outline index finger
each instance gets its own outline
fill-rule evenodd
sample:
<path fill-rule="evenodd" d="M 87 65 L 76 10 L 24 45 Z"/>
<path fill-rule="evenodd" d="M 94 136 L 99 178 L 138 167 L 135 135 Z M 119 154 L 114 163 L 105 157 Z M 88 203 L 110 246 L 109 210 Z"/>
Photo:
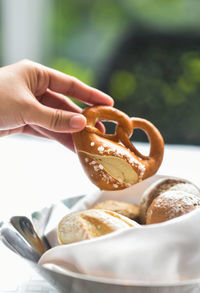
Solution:
<path fill-rule="evenodd" d="M 64 94 L 77 99 L 90 105 L 95 105 L 99 104 L 104 105 L 113 106 L 114 102 L 112 98 L 108 95 L 96 89 L 85 84 L 76 78 L 53 69 L 46 67 L 45 68 L 46 72 L 47 71 L 49 78 L 49 86 L 47 87 L 53 91 Z"/>

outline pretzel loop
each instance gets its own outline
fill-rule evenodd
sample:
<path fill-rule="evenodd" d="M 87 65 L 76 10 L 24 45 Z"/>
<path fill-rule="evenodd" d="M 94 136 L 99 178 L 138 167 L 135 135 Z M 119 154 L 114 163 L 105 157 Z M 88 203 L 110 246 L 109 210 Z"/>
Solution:
<path fill-rule="evenodd" d="M 132 135 L 133 129 L 132 123 L 130 118 L 124 113 L 114 108 L 110 107 L 98 106 L 94 106 L 93 108 L 85 109 L 84 114 L 87 119 L 87 123 L 86 130 L 89 132 L 97 134 L 97 135 L 108 139 L 116 142 L 120 142 L 121 140 L 121 135 L 119 131 L 121 128 L 121 132 L 125 133 L 128 138 Z M 111 121 L 117 123 L 116 129 L 114 134 L 109 134 L 103 133 L 95 126 L 98 121 Z"/>

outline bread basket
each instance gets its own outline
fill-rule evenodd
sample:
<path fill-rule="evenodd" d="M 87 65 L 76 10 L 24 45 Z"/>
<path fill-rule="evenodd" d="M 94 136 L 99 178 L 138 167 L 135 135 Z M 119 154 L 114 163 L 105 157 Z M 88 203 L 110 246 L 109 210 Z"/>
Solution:
<path fill-rule="evenodd" d="M 98 293 L 102 292 L 129 293 L 148 293 L 152 292 L 159 293 L 180 293 L 178 292 L 184 293 L 188 292 L 192 293 L 199 292 L 200 288 L 200 279 L 193 279 L 170 283 L 166 279 L 166 283 L 139 281 L 141 282 L 127 282 L 118 280 L 114 280 L 107 278 L 97 277 L 71 272 L 67 275 L 63 274 L 62 270 L 58 271 L 54 271 L 46 268 L 38 264 L 38 258 L 35 254 L 35 249 L 31 250 L 26 238 L 23 242 L 23 234 L 18 230 L 11 227 L 10 223 L 4 223 L 1 227 L 1 241 L 10 249 L 22 257 L 23 261 L 26 261 L 60 292 L 83 293 Z M 53 211 L 55 205 L 50 207 L 46 207 L 40 211 L 34 212 L 32 214 L 32 222 L 36 231 L 37 231 L 46 247 L 48 250 L 48 242 L 46 238 L 43 234 Z M 149 185 L 162 176 L 156 175 L 139 184 L 141 185 L 136 184 L 133 190 L 137 194 L 141 187 L 145 190 Z M 85 197 L 85 195 L 81 195 L 68 198 L 62 201 L 68 208 L 71 208 Z"/>

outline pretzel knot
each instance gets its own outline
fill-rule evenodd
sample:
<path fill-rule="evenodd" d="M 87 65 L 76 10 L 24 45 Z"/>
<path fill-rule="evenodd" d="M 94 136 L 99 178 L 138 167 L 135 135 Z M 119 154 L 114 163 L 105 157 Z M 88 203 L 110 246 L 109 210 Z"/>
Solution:
<path fill-rule="evenodd" d="M 134 119 L 129 117 L 129 116 L 122 112 L 116 109 L 111 107 L 100 106 L 96 106 L 92 108 L 89 108 L 89 112 L 85 110 L 84 115 L 85 115 L 87 119 L 87 123 L 86 130 L 91 133 L 94 133 L 99 136 L 102 137 L 106 138 L 115 142 L 120 142 L 127 148 L 132 151 L 139 157 L 143 159 L 147 158 L 147 156 L 142 155 L 135 147 L 131 141 L 130 142 L 130 137 L 132 136 L 134 129 Z M 98 121 L 100 121 L 101 120 L 111 121 L 117 123 L 114 134 L 109 134 L 103 133 L 95 126 Z"/>
<path fill-rule="evenodd" d="M 122 112 L 116 109 L 111 107 L 99 106 L 94 106 L 87 111 L 87 109 L 84 113 L 87 119 L 87 123 L 86 130 L 89 132 L 97 134 L 97 135 L 108 139 L 117 142 L 122 142 L 128 149 L 129 147 L 131 142 L 130 141 L 129 136 L 130 138 L 133 132 L 133 124 L 129 116 Z M 98 121 L 111 121 L 118 124 L 117 125 L 114 134 L 109 134 L 103 133 L 95 126 Z"/>

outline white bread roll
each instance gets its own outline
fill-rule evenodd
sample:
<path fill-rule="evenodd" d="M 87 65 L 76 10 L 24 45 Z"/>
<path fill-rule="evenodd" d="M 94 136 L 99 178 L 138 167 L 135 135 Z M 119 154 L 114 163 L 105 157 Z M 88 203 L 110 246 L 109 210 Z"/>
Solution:
<path fill-rule="evenodd" d="M 61 220 L 58 226 L 58 239 L 60 244 L 67 244 L 84 240 L 90 239 L 104 235 L 121 229 L 125 229 L 133 227 L 140 227 L 140 225 L 134 221 L 126 217 L 114 212 L 107 210 L 95 209 L 86 210 L 82 211 L 74 212 L 67 215 Z"/>

